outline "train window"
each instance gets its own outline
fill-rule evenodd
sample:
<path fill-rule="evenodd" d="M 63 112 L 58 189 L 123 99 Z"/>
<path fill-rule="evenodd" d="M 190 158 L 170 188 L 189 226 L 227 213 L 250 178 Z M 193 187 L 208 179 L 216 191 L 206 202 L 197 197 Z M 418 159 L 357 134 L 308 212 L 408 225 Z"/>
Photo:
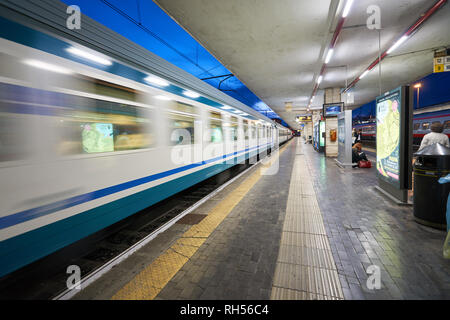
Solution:
<path fill-rule="evenodd" d="M 210 112 L 210 117 L 213 118 L 218 119 L 222 119 L 221 113 L 217 112 Z"/>
<path fill-rule="evenodd" d="M 237 117 L 231 117 L 231 122 L 230 126 L 231 134 L 231 141 L 237 141 L 238 139 L 238 121 Z"/>
<path fill-rule="evenodd" d="M 413 129 L 414 130 L 419 130 L 420 126 L 420 123 L 415 123 Z"/>
<path fill-rule="evenodd" d="M 104 81 L 97 79 L 93 79 L 94 86 L 94 90 L 96 94 L 122 99 L 133 101 L 136 101 L 137 94 L 136 90 L 115 84 Z"/>
<path fill-rule="evenodd" d="M 245 140 L 249 140 L 249 125 L 248 120 L 244 120 L 243 125 L 244 123 L 244 130 Z"/>
<path fill-rule="evenodd" d="M 450 120 L 446 120 L 448 121 L 445 121 L 444 126 L 444 131 L 446 129 L 450 129 Z"/>
<path fill-rule="evenodd" d="M 256 128 L 253 123 L 252 125 L 251 123 L 251 135 L 252 139 L 256 139 L 256 133 L 257 135 L 256 131 Z"/>
<path fill-rule="evenodd" d="M 193 114 L 197 114 L 198 112 L 196 107 L 191 105 L 180 102 L 177 101 L 175 104 L 171 105 L 171 109 L 185 113 Z"/>
<path fill-rule="evenodd" d="M 67 88 L 85 93 L 91 93 L 110 97 L 132 101 L 137 101 L 138 94 L 137 90 L 116 84 L 101 80 L 81 75 L 78 74 L 72 77 L 67 81 L 61 81 L 55 84 L 57 87 Z"/>
<path fill-rule="evenodd" d="M 97 153 L 141 149 L 150 147 L 153 143 L 153 137 L 150 132 L 150 116 L 148 116 L 149 111 L 139 107 L 106 101 L 81 97 L 67 96 L 68 104 L 75 103 L 76 108 L 72 110 L 60 108 L 56 113 L 59 119 L 58 126 L 58 137 L 57 152 L 61 155 L 66 155 L 84 153 Z"/>
<path fill-rule="evenodd" d="M 217 119 L 221 119 L 221 114 L 216 112 L 210 112 L 210 117 L 213 119 L 210 119 L 210 132 L 211 136 L 210 137 L 210 141 L 214 143 L 221 143 L 223 142 L 223 138 L 222 121 Z"/>
<path fill-rule="evenodd" d="M 172 113 L 168 113 L 169 124 L 170 136 L 170 141 L 171 145 L 185 145 L 194 144 L 195 139 L 194 136 L 194 124 L 195 118 L 190 116 Z"/>
<path fill-rule="evenodd" d="M 430 126 L 430 123 L 426 122 L 428 123 L 422 123 L 422 130 L 428 130 Z"/>

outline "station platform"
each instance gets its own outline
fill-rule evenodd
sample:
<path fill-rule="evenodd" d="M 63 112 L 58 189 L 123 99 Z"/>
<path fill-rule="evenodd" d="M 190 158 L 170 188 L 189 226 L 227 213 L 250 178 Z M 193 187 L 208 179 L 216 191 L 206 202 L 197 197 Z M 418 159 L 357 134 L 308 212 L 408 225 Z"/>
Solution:
<path fill-rule="evenodd" d="M 116 300 L 167 299 L 207 300 L 211 299 L 248 300 L 272 299 L 297 300 L 410 299 L 450 299 L 450 262 L 442 257 L 442 247 L 445 237 L 444 232 L 419 225 L 413 220 L 412 207 L 396 205 L 375 190 L 376 180 L 375 169 L 342 169 L 333 161 L 316 152 L 300 138 L 294 138 L 271 156 L 269 163 L 259 163 L 220 192 L 93 283 L 79 292 L 73 299 L 112 299 Z M 380 268 L 381 288 L 367 288 L 368 268 L 373 265 Z"/>

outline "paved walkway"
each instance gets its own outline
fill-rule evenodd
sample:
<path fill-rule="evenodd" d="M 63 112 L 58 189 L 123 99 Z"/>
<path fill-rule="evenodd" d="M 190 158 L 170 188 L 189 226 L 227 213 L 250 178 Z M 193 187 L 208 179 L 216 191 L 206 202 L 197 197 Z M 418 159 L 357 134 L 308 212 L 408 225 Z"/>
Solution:
<path fill-rule="evenodd" d="M 422 226 L 413 221 L 412 208 L 395 205 L 375 190 L 376 180 L 375 169 L 340 169 L 333 159 L 328 159 L 314 151 L 310 145 L 305 145 L 301 139 L 294 139 L 283 148 L 277 165 L 278 155 L 272 155 L 272 169 L 279 166 L 276 174 L 262 174 L 258 166 L 229 186 L 193 212 L 190 219 L 183 219 L 75 297 L 81 299 L 330 299 L 450 299 L 450 261 L 442 259 L 442 249 L 445 233 Z M 381 289 L 372 290 L 367 289 L 367 269 L 375 264 L 381 270 Z"/>

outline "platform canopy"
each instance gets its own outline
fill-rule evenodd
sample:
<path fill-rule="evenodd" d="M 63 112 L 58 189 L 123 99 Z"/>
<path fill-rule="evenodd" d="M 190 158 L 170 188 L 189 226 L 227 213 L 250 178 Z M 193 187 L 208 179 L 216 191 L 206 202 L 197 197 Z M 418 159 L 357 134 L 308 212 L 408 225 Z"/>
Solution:
<path fill-rule="evenodd" d="M 294 128 L 299 127 L 295 122 L 295 116 L 305 113 L 334 35 L 345 8 L 346 1 L 320 0 L 226 0 L 153 0 L 212 54 L 254 93 Z M 336 42 L 334 53 L 323 74 L 323 78 L 312 104 L 311 109 L 319 109 L 323 103 L 324 88 L 332 87 L 344 88 L 363 73 L 379 55 L 379 37 L 382 53 L 387 50 L 438 1 L 422 0 L 356 0 L 353 4 Z M 350 104 L 350 108 L 356 108 L 374 99 L 381 92 L 385 92 L 404 84 L 412 83 L 433 72 L 434 51 L 450 45 L 450 5 L 445 4 L 425 21 L 404 43 L 382 60 L 380 80 L 377 66 L 353 86 L 354 103 Z M 367 29 L 368 8 L 374 5 L 380 7 L 381 31 Z M 286 111 L 286 105 L 292 101 L 292 111 Z"/>

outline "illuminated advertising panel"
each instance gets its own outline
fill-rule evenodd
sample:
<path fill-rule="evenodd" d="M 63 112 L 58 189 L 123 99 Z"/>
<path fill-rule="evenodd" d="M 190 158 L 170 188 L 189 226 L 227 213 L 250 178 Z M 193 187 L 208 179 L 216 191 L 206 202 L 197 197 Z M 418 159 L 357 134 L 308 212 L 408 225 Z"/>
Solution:
<path fill-rule="evenodd" d="M 400 147 L 401 137 L 401 114 L 402 102 L 401 87 L 377 99 L 376 109 L 377 107 L 377 169 L 379 174 L 382 179 L 400 189 L 400 158 L 401 152 Z"/>
<path fill-rule="evenodd" d="M 326 122 L 322 121 L 320 123 L 320 147 L 324 147 L 325 145 L 325 134 L 324 136 L 325 130 L 325 123 Z"/>

